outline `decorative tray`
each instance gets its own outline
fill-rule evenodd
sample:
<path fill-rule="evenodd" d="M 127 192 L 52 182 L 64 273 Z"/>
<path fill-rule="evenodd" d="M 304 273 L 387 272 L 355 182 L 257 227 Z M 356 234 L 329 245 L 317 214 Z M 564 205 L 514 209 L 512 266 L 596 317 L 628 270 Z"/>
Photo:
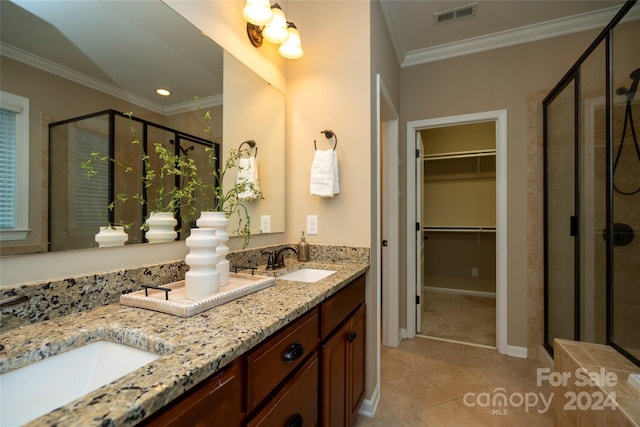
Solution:
<path fill-rule="evenodd" d="M 189 317 L 233 300 L 247 295 L 275 284 L 275 277 L 236 273 L 230 273 L 229 284 L 219 288 L 218 292 L 202 299 L 195 301 L 186 299 L 185 292 L 185 284 L 184 280 L 163 285 L 162 288 L 171 289 L 170 293 L 163 290 L 151 288 L 121 295 L 119 304 L 152 310 L 184 317 Z M 169 299 L 164 299 L 166 294 Z"/>

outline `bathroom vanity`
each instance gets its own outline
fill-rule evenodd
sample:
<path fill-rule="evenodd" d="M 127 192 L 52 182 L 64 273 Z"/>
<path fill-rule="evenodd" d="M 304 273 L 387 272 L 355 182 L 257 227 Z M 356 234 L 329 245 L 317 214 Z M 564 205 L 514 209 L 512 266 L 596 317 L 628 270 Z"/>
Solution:
<path fill-rule="evenodd" d="M 5 347 L 0 353 L 0 372 L 6 372 L 40 358 L 100 340 L 110 340 L 151 351 L 161 356 L 156 360 L 33 421 L 27 425 L 111 425 L 120 426 L 143 425 L 240 425 L 259 426 L 282 425 L 315 425 L 338 426 L 351 425 L 364 395 L 365 351 L 365 274 L 369 265 L 358 263 L 305 263 L 304 267 L 335 270 L 334 274 L 312 283 L 276 279 L 275 285 L 189 318 L 183 318 L 153 311 L 113 304 L 4 332 L 0 338 Z M 285 270 L 277 275 L 297 269 L 297 262 L 291 261 Z"/>
<path fill-rule="evenodd" d="M 235 426 L 245 423 L 249 426 L 312 425 L 339 426 L 351 425 L 364 394 L 364 372 L 365 278 L 360 276 L 345 288 L 271 336 L 259 345 L 204 381 L 201 385 L 172 402 L 141 425 L 150 426 L 179 426 L 196 424 Z"/>

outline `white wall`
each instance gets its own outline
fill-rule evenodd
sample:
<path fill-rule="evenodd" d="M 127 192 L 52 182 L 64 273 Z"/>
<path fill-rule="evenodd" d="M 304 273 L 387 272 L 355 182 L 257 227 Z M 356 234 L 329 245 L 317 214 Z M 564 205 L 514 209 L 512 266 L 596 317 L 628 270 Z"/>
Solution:
<path fill-rule="evenodd" d="M 368 2 L 332 2 L 330 9 L 325 1 L 289 1 L 289 15 L 300 31 L 305 55 L 300 59 L 288 63 L 287 115 L 287 236 L 289 241 L 295 241 L 306 227 L 306 214 L 317 214 L 319 218 L 319 235 L 308 237 L 308 242 L 341 245 L 369 246 L 371 215 L 369 208 L 371 199 L 370 184 L 370 149 L 371 139 L 370 128 L 369 33 L 366 19 L 369 9 Z M 340 174 L 340 194 L 332 198 L 323 198 L 309 195 L 309 173 L 314 151 L 314 139 L 320 148 L 327 149 L 334 140 L 329 141 L 319 132 L 331 128 L 338 137 L 337 151 Z M 360 21 L 359 26 L 352 26 L 355 21 Z"/>

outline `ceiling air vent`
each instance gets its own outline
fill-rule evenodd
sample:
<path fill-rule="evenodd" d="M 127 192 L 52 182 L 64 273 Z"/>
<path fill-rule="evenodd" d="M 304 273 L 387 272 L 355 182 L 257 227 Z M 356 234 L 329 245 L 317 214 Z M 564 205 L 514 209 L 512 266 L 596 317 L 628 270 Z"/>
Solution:
<path fill-rule="evenodd" d="M 434 14 L 435 22 L 436 25 L 446 23 L 453 22 L 461 19 L 475 16 L 477 7 L 477 3 L 473 3 L 468 5 L 463 6 L 453 9 L 442 11 Z"/>

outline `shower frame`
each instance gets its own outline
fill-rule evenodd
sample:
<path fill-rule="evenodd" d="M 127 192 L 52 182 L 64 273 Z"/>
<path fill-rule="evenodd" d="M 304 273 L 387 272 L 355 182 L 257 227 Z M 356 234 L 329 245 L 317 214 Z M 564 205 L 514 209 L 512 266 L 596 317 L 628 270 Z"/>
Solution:
<path fill-rule="evenodd" d="M 573 141 L 574 149 L 573 214 L 569 219 L 567 226 L 569 233 L 573 238 L 573 337 L 557 337 L 582 341 L 581 290 L 581 231 L 581 199 L 582 195 L 581 183 L 581 138 L 582 134 L 581 85 L 581 67 L 597 49 L 605 47 L 605 138 L 606 186 L 605 229 L 602 234 L 605 241 L 605 289 L 606 301 L 605 326 L 606 344 L 612 347 L 636 364 L 640 366 L 640 360 L 615 341 L 613 334 L 613 314 L 615 309 L 613 297 L 613 278 L 614 240 L 612 231 L 614 222 L 613 213 L 614 196 L 613 181 L 613 158 L 614 126 L 612 120 L 614 107 L 613 102 L 613 32 L 616 27 L 636 4 L 636 0 L 626 2 L 610 22 L 551 91 L 543 101 L 544 182 L 544 346 L 553 356 L 553 343 L 549 336 L 550 332 L 549 241 L 549 175 L 549 110 L 551 103 L 573 84 Z"/>
<path fill-rule="evenodd" d="M 148 154 L 149 136 L 149 128 L 154 128 L 174 135 L 168 142 L 174 146 L 174 152 L 176 156 L 187 153 L 187 149 L 182 146 L 183 142 L 193 143 L 209 147 L 214 149 L 215 163 L 215 168 L 219 170 L 221 164 L 220 160 L 221 144 L 217 142 L 203 138 L 178 130 L 111 109 L 99 111 L 59 121 L 53 122 L 48 125 L 49 133 L 48 143 L 50 152 L 56 149 L 52 129 L 58 126 L 67 125 L 107 115 L 108 126 L 107 124 L 108 155 L 111 159 L 115 158 L 116 130 L 116 117 L 123 118 L 140 124 L 141 128 L 140 142 L 144 153 Z M 107 186 L 108 206 L 116 201 L 115 186 L 115 167 L 113 162 L 107 162 L 108 176 Z M 146 218 L 148 214 L 146 187 L 141 184 L 141 191 L 144 201 L 141 205 L 141 212 L 142 218 Z M 51 191 L 51 186 L 49 186 L 48 205 L 48 223 L 51 224 L 51 216 L 53 211 Z M 182 227 L 182 220 L 179 207 L 177 207 L 174 214 L 178 222 L 176 227 L 179 234 Z M 107 209 L 107 218 L 110 223 L 114 223 L 115 213 L 113 209 Z M 52 229 L 48 226 L 48 251 L 51 251 L 52 239 Z M 174 179 L 175 188 L 180 188 L 180 177 L 176 175 Z M 52 168 L 50 163 L 49 168 L 49 182 L 51 182 Z M 144 169 L 146 165 L 141 159 L 142 172 L 147 173 Z M 180 233 L 177 238 L 180 239 Z"/>

